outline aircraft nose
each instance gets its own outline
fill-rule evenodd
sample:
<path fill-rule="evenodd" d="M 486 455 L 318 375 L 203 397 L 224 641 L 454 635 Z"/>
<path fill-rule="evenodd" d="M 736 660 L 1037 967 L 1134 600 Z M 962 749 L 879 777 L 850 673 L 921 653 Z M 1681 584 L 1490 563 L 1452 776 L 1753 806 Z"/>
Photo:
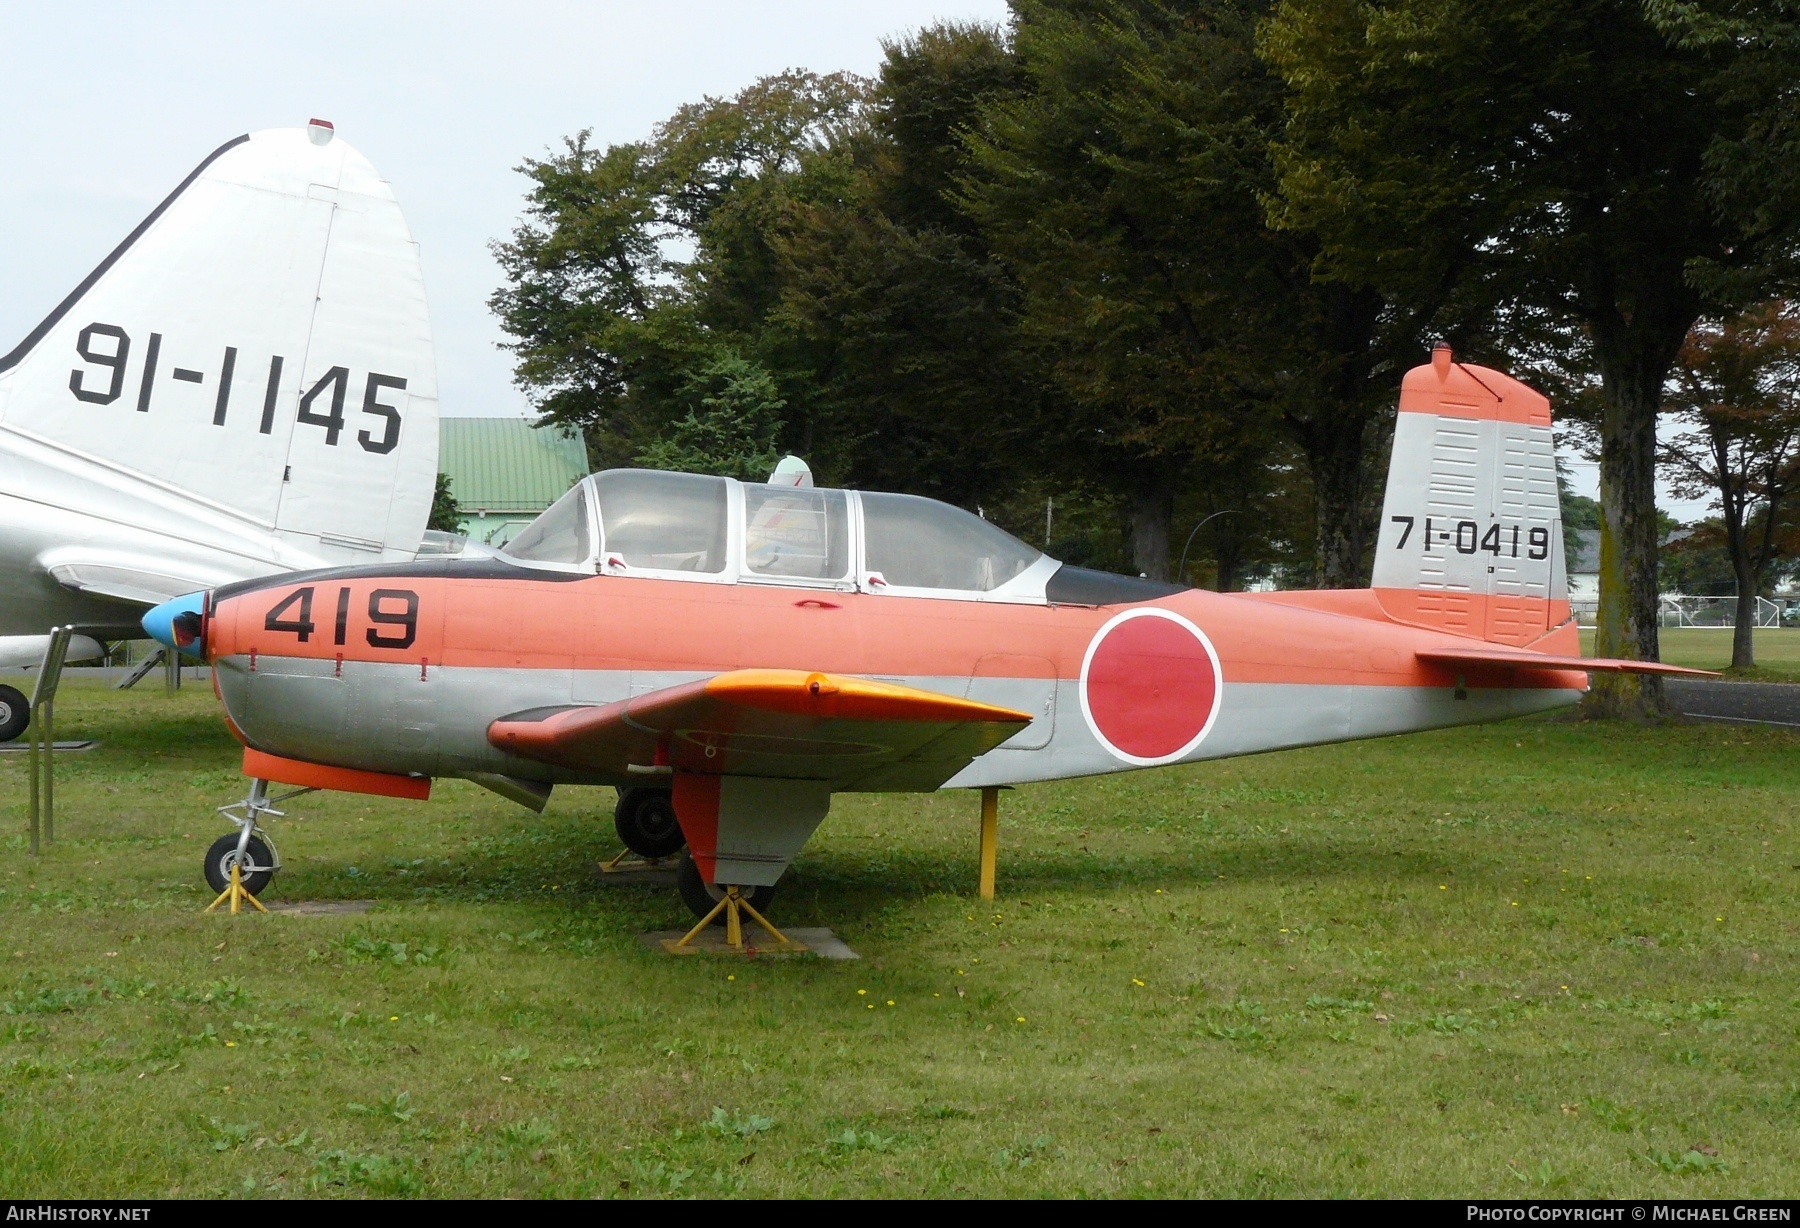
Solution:
<path fill-rule="evenodd" d="M 197 592 L 164 602 L 147 612 L 142 619 L 143 630 L 154 640 L 185 655 L 199 659 L 204 659 L 204 647 L 201 636 L 205 593 Z"/>

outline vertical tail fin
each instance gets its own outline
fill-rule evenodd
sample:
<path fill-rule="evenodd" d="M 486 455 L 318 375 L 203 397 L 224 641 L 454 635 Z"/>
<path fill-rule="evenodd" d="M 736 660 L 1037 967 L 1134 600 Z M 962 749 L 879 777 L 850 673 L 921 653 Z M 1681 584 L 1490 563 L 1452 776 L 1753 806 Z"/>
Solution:
<path fill-rule="evenodd" d="M 275 129 L 237 138 L 214 152 L 20 345 L 0 359 L 0 450 L 29 448 L 97 492 L 119 489 L 195 510 L 196 520 L 143 526 L 205 546 L 207 518 L 259 539 L 292 564 L 410 557 L 421 539 L 435 484 L 438 432 L 434 360 L 418 253 L 389 185 L 322 120 L 303 128 Z"/>
<path fill-rule="evenodd" d="M 1558 647 L 1571 633 L 1550 407 L 1544 395 L 1498 371 L 1455 362 L 1448 347 L 1439 345 L 1428 364 L 1412 369 L 1403 381 L 1372 583 L 1384 611 L 1397 621 L 1500 644 L 1550 646 L 1545 638 L 1567 625 L 1570 630 L 1555 638 Z"/>

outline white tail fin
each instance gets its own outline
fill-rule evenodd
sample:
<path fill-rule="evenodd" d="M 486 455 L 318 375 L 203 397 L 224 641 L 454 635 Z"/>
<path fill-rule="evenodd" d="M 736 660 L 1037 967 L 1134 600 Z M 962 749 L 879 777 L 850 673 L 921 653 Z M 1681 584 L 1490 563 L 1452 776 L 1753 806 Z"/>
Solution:
<path fill-rule="evenodd" d="M 277 129 L 237 138 L 214 152 L 19 346 L 0 360 L 0 429 L 69 458 L 76 468 L 183 499 L 248 529 L 275 535 L 287 560 L 352 561 L 411 556 L 421 539 L 434 489 L 438 439 L 435 371 L 419 256 L 388 184 L 321 120 L 304 129 Z"/>
<path fill-rule="evenodd" d="M 1372 582 L 1384 610 L 1397 621 L 1508 645 L 1536 644 L 1570 620 L 1549 400 L 1535 390 L 1495 370 L 1455 362 L 1448 348 L 1439 346 L 1431 363 L 1411 370 L 1403 382 Z"/>

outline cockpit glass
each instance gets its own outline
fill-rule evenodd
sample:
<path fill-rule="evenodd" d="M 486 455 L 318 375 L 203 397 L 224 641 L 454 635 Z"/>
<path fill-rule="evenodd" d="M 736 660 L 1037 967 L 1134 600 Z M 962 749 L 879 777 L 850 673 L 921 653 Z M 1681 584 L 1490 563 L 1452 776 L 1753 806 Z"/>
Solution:
<path fill-rule="evenodd" d="M 556 502 L 502 548 L 502 553 L 525 560 L 571 564 L 588 562 L 592 554 L 585 493 L 579 484 Z"/>
<path fill-rule="evenodd" d="M 980 517 L 956 507 L 923 497 L 865 492 L 859 496 L 863 507 L 866 565 L 890 586 L 989 592 L 1023 572 L 1040 557 L 1040 553 Z"/>
<path fill-rule="evenodd" d="M 843 491 L 746 484 L 743 488 L 746 506 L 746 568 L 753 574 L 770 577 L 827 580 L 845 579 L 849 569 L 847 502 Z"/>
<path fill-rule="evenodd" d="M 726 480 L 721 478 L 671 472 L 639 470 L 609 470 L 593 478 L 599 497 L 605 550 L 608 556 L 620 556 L 628 567 L 716 574 L 726 568 L 727 537 Z"/>

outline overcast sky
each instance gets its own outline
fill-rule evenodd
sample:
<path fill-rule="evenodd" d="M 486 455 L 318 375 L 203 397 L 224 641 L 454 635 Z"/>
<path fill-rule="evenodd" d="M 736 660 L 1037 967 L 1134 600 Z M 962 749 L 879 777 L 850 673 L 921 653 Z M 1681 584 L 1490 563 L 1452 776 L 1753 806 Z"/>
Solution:
<path fill-rule="evenodd" d="M 1004 0 L 774 0 L 470 4 L 335 3 L 158 5 L 94 2 L 72 5 L 0 1 L 0 353 L 20 339 L 211 150 L 238 133 L 326 118 L 390 180 L 420 246 L 436 341 L 442 412 L 475 416 L 526 412 L 487 299 L 501 280 L 487 244 L 509 233 L 519 214 L 525 180 L 513 168 L 585 127 L 599 144 L 636 139 L 686 101 L 735 92 L 758 77 L 790 68 L 873 73 L 881 58 L 881 39 L 948 18 L 1004 22 Z M 1594 494 L 1595 467 L 1572 457 L 1580 490 Z M 1667 502 L 1684 519 L 1701 509 Z"/>

